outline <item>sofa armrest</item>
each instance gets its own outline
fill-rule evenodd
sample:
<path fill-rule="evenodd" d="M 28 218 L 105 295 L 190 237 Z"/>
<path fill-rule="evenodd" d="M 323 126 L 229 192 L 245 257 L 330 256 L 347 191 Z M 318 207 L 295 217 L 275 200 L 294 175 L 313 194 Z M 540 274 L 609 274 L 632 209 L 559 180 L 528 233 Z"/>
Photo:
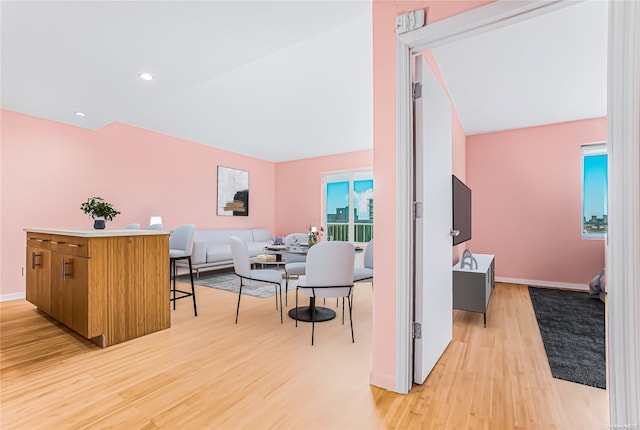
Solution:
<path fill-rule="evenodd" d="M 192 264 L 201 264 L 206 263 L 206 255 L 207 245 L 206 241 L 194 241 L 193 244 L 192 252 L 191 256 Z"/>

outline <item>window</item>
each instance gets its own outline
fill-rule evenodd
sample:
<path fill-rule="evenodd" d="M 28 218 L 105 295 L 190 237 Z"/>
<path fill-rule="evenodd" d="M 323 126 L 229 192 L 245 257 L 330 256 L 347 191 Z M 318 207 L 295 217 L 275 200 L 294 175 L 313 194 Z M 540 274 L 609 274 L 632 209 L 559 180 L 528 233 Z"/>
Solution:
<path fill-rule="evenodd" d="M 585 145 L 581 146 L 582 170 L 582 238 L 602 238 L 606 237 L 608 224 L 607 207 L 607 193 L 608 181 L 607 160 L 606 143 L 601 144 Z"/>
<path fill-rule="evenodd" d="M 364 171 L 348 172 L 325 175 L 325 219 L 327 227 L 326 236 L 328 240 L 336 240 L 363 243 L 370 241 L 373 236 L 373 179 L 372 170 Z"/>

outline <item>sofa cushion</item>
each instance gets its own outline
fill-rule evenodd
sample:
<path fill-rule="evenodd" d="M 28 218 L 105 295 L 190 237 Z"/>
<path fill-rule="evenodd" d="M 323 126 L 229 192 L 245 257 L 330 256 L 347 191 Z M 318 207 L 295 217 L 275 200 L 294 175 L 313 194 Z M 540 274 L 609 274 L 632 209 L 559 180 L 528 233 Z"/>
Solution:
<path fill-rule="evenodd" d="M 230 244 L 229 236 L 236 236 L 245 242 L 253 242 L 253 232 L 249 229 L 209 229 L 207 230 L 196 230 L 194 240 L 199 241 L 204 241 L 208 244 L 207 249 L 212 244 Z"/>
<path fill-rule="evenodd" d="M 249 251 L 249 255 L 253 257 L 258 255 L 264 253 L 264 247 L 269 243 L 261 242 L 251 242 L 246 244 Z"/>
<path fill-rule="evenodd" d="M 193 246 L 191 258 L 192 260 L 192 264 L 201 264 L 206 263 L 207 259 L 206 255 L 207 249 L 207 243 L 204 241 L 194 241 Z"/>
<path fill-rule="evenodd" d="M 264 242 L 271 243 L 272 239 L 271 234 L 269 229 L 263 228 L 259 228 L 255 229 L 252 229 L 253 237 L 253 242 Z"/>
<path fill-rule="evenodd" d="M 207 253 L 206 251 L 207 258 L 207 262 L 217 262 L 221 261 L 232 260 L 231 246 L 224 244 L 209 244 L 207 247 Z"/>

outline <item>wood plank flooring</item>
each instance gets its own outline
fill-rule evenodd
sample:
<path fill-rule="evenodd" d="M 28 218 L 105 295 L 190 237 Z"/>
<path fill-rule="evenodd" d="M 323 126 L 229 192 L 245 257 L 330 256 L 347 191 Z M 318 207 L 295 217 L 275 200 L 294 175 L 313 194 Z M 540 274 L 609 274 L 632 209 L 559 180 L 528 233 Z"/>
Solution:
<path fill-rule="evenodd" d="M 454 310 L 454 339 L 424 385 L 415 387 L 406 397 L 368 385 L 371 362 L 371 285 L 359 284 L 355 290 L 354 319 L 355 344 L 351 343 L 348 318 L 342 326 L 339 308 L 337 319 L 316 325 L 316 345 L 310 346 L 311 324 L 300 323 L 298 329 L 289 317 L 281 324 L 274 300 L 243 296 L 238 325 L 234 324 L 237 295 L 197 285 L 198 317 L 194 317 L 191 302 L 183 299 L 172 313 L 172 328 L 102 350 L 46 317 L 25 300 L 1 303 L 1 336 L 0 373 L 1 391 L 0 428 L 5 429 L 478 429 L 602 429 L 608 422 L 608 392 L 552 378 L 526 286 L 497 283 L 489 307 L 487 328 L 483 328 L 482 315 Z M 295 292 L 289 292 L 289 308 L 294 307 Z"/>

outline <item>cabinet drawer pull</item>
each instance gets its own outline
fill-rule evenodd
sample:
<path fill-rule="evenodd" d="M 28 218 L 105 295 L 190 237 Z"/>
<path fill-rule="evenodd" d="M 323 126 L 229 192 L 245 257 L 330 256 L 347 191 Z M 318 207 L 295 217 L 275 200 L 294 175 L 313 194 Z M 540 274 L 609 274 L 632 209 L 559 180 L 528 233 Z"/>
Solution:
<path fill-rule="evenodd" d="M 62 280 L 66 280 L 67 277 L 72 277 L 72 273 L 67 273 L 66 269 L 66 265 L 70 265 L 72 264 L 72 260 L 68 261 L 66 259 L 62 259 L 61 269 L 62 275 Z"/>
<path fill-rule="evenodd" d="M 60 245 L 64 244 L 64 242 L 52 241 L 50 242 L 55 245 Z"/>
<path fill-rule="evenodd" d="M 36 252 L 32 252 L 32 266 L 31 264 L 32 270 L 41 265 L 38 263 L 36 263 L 36 258 L 41 257 L 41 254 L 37 254 Z"/>
<path fill-rule="evenodd" d="M 67 246 L 72 247 L 79 248 L 81 245 L 78 244 L 68 243 Z"/>

